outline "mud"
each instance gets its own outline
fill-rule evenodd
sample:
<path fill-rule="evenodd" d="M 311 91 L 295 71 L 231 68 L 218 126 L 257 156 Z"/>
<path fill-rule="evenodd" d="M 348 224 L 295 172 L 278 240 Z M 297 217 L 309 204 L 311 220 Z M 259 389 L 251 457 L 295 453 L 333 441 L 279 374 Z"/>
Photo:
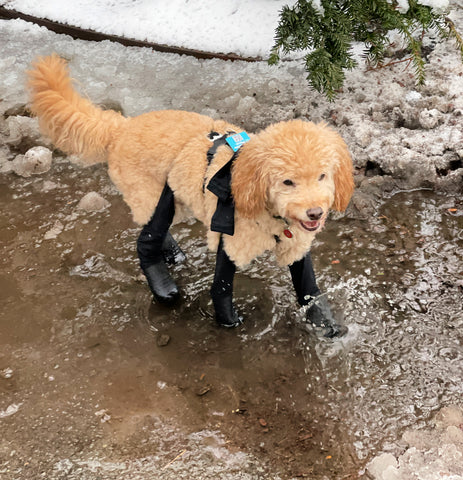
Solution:
<path fill-rule="evenodd" d="M 189 260 L 173 270 L 183 293 L 183 301 L 172 310 L 153 303 L 148 289 L 139 274 L 135 250 L 138 228 L 132 223 L 128 210 L 109 182 L 103 165 L 84 169 L 57 157 L 50 172 L 29 178 L 4 173 L 0 178 L 2 264 L 0 282 L 3 309 L 0 315 L 0 420 L 2 428 L 0 473 L 4 479 L 146 478 L 155 472 L 158 478 L 360 478 L 367 462 L 386 445 L 393 445 L 406 428 L 424 426 L 438 409 L 461 399 L 463 237 L 463 206 L 460 199 L 423 191 L 397 193 L 382 205 L 377 216 L 364 220 L 346 218 L 329 222 L 314 246 L 313 256 L 320 283 L 351 329 L 347 338 L 333 342 L 320 338 L 303 322 L 303 314 L 296 307 L 288 272 L 277 267 L 271 258 L 262 258 L 237 276 L 236 299 L 247 320 L 242 327 L 231 331 L 215 327 L 208 292 L 213 270 L 213 259 L 207 251 L 201 226 L 182 224 L 173 229 Z M 104 209 L 91 212 L 77 208 L 82 197 L 93 190 L 109 203 Z"/>

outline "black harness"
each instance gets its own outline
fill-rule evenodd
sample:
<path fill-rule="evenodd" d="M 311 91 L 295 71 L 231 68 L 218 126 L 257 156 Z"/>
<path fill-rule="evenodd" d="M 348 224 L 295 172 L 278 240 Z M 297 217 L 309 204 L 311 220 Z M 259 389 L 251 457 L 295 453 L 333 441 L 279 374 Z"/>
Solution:
<path fill-rule="evenodd" d="M 207 189 L 217 196 L 217 207 L 211 220 L 211 230 L 229 235 L 234 235 L 234 217 L 235 209 L 231 189 L 231 171 L 233 163 L 238 155 L 239 149 L 232 156 L 228 162 L 214 175 L 206 186 L 204 181 L 203 190 Z M 236 133 L 231 131 L 217 138 L 218 132 L 210 132 L 209 137 L 214 142 L 207 153 L 208 166 L 211 164 L 218 148 L 223 145 L 228 145 L 226 139 L 229 135 L 233 135 Z"/>

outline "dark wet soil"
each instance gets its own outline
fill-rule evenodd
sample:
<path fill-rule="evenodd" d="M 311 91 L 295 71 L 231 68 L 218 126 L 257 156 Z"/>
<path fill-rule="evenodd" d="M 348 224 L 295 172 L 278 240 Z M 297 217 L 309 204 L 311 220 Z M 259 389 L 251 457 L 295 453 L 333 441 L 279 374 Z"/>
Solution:
<path fill-rule="evenodd" d="M 423 424 L 438 408 L 462 397 L 463 205 L 460 198 L 439 196 L 429 191 L 398 193 L 384 203 L 377 215 L 367 220 L 333 219 L 319 236 L 312 252 L 320 283 L 337 310 L 343 312 L 351 333 L 338 342 L 319 338 L 303 321 L 303 316 L 296 306 L 287 270 L 278 268 L 270 257 L 257 260 L 247 271 L 238 273 L 235 291 L 238 306 L 247 317 L 243 327 L 230 331 L 215 326 L 208 292 L 213 273 L 213 258 L 207 251 L 201 226 L 182 224 L 172 230 L 189 259 L 173 269 L 183 293 L 183 301 L 171 310 L 153 303 L 137 264 L 135 246 L 138 229 L 132 222 L 127 208 L 110 184 L 103 165 L 82 169 L 59 159 L 48 174 L 26 179 L 9 174 L 0 176 L 0 301 L 0 475 L 2 479 L 72 478 L 228 478 L 278 478 L 345 479 L 362 477 L 363 465 L 386 443 L 397 439 L 404 428 Z M 79 201 L 88 191 L 99 191 L 112 205 L 104 211 L 89 213 L 75 209 Z M 250 455 L 240 464 L 235 458 L 240 451 Z M 211 477 L 208 464 L 221 466 Z M 200 456 L 206 447 L 212 450 L 208 457 Z M 218 445 L 216 434 L 225 442 Z"/>

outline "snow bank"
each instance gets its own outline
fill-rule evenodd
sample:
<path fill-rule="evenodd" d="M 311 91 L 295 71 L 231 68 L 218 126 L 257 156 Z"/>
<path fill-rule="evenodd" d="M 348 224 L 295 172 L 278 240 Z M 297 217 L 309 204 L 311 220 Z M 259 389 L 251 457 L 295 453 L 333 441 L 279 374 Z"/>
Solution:
<path fill-rule="evenodd" d="M 200 1 L 176 0 L 162 3 L 139 0 L 120 0 L 116 2 L 108 0 L 43 0 L 39 2 L 35 0 L 10 0 L 3 3 L 5 7 L 30 15 L 104 33 L 161 44 L 213 52 L 225 53 L 233 52 L 242 56 L 267 57 L 273 45 L 274 34 L 279 18 L 279 12 L 285 4 L 293 5 L 296 0 L 204 0 Z"/>

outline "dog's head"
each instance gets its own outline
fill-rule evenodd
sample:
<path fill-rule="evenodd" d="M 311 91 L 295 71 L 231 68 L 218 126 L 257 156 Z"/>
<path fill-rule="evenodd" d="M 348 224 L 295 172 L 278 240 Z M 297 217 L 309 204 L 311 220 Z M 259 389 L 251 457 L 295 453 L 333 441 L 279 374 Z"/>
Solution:
<path fill-rule="evenodd" d="M 274 216 L 281 216 L 293 225 L 297 224 L 302 230 L 314 232 L 321 229 L 330 208 L 343 212 L 348 204 L 353 192 L 352 162 L 346 144 L 338 134 L 324 124 L 315 124 L 298 120 L 274 124 L 256 135 L 243 147 L 234 164 L 232 175 L 232 191 L 236 210 L 246 218 L 256 218 L 266 210 Z"/>

